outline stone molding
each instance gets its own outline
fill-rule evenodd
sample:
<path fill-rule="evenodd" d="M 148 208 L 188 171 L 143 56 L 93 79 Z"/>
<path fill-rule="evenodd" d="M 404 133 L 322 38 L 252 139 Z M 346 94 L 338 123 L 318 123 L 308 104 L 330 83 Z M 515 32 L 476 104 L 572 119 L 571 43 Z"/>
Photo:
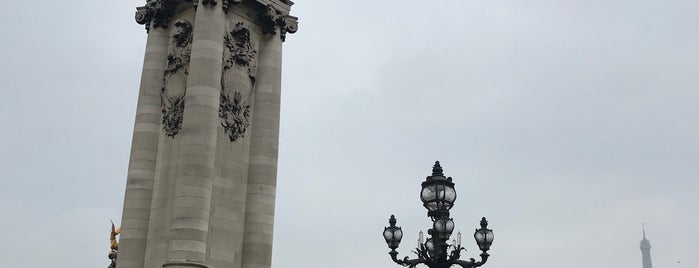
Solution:
<path fill-rule="evenodd" d="M 210 268 L 208 265 L 200 263 L 187 260 L 183 261 L 169 261 L 163 264 L 162 267 L 165 268 L 179 268 L 183 267 L 204 268 Z"/>
<path fill-rule="evenodd" d="M 241 3 L 244 0 L 222 0 L 222 4 L 221 6 L 225 13 L 227 14 L 229 10 L 230 6 Z M 201 0 L 203 5 L 208 6 L 215 6 L 219 3 L 218 2 L 217 0 Z M 192 2 L 195 9 L 197 8 L 199 4 L 199 0 L 186 0 Z"/>

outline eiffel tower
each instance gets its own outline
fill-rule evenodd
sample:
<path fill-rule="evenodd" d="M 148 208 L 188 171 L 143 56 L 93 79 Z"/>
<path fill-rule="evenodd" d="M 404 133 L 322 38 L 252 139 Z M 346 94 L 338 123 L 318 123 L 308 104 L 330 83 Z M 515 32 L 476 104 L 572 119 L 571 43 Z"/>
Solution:
<path fill-rule="evenodd" d="M 643 223 L 643 235 L 642 239 L 640 243 L 640 247 L 642 255 L 642 268 L 650 268 L 654 267 L 652 265 L 650 251 L 651 247 L 650 242 L 646 239 L 645 226 Z"/>

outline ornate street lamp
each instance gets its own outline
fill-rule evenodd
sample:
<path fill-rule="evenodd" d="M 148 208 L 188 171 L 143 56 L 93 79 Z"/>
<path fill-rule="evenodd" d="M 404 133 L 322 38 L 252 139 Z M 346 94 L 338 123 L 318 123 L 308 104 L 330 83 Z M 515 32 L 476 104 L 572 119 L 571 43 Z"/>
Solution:
<path fill-rule="evenodd" d="M 492 230 L 487 228 L 488 222 L 484 216 L 480 222 L 481 228 L 476 230 L 474 237 L 479 248 L 482 252 L 480 261 L 471 258 L 467 261 L 459 260 L 461 252 L 465 250 L 461 245 L 461 233 L 457 234 L 457 238 L 449 246 L 448 242 L 455 225 L 453 220 L 450 216 L 449 211 L 453 206 L 456 199 L 456 192 L 451 177 L 446 178 L 438 160 L 433 167 L 432 174 L 423 182 L 420 197 L 424 207 L 428 210 L 428 215 L 433 223 L 433 227 L 427 231 L 430 236 L 423 244 L 421 231 L 418 245 L 415 253 L 419 256 L 415 259 L 409 259 L 406 255 L 405 259 L 397 259 L 397 250 L 403 235 L 401 227 L 395 225 L 397 221 L 393 214 L 389 220 L 390 226 L 384 228 L 383 235 L 390 250 L 389 254 L 394 262 L 403 266 L 414 268 L 419 264 L 423 264 L 431 268 L 448 268 L 454 265 L 458 265 L 464 268 L 472 268 L 481 266 L 486 263 L 490 255 L 487 252 L 492 244 L 494 237 Z M 449 248 L 451 251 L 448 255 Z"/>
<path fill-rule="evenodd" d="M 398 247 L 401 241 L 403 233 L 400 227 L 395 226 L 396 222 L 396 218 L 392 214 L 389 220 L 389 222 L 390 226 L 385 228 L 383 235 L 390 249 L 394 250 Z"/>

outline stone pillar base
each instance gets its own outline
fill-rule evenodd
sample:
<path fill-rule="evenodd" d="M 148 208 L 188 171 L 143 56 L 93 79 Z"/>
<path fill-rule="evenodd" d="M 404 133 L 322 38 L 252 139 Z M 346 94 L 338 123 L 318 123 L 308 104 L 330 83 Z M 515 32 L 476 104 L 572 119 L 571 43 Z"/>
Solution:
<path fill-rule="evenodd" d="M 162 267 L 165 268 L 214 268 L 205 264 L 186 260 L 173 260 L 163 264 Z"/>

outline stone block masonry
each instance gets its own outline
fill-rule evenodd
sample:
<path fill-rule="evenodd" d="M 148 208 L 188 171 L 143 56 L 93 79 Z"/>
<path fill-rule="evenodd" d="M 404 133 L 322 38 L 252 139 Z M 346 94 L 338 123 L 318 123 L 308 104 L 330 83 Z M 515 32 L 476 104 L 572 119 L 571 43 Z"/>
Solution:
<path fill-rule="evenodd" d="M 280 112 L 282 45 L 288 33 L 295 33 L 298 19 L 288 14 L 293 3 L 288 0 L 147 0 L 145 5 L 137 8 L 136 21 L 145 26 L 148 35 L 133 137 L 122 220 L 122 227 L 117 263 L 118 268 L 189 267 L 214 268 L 262 268 L 271 266 Z"/>

